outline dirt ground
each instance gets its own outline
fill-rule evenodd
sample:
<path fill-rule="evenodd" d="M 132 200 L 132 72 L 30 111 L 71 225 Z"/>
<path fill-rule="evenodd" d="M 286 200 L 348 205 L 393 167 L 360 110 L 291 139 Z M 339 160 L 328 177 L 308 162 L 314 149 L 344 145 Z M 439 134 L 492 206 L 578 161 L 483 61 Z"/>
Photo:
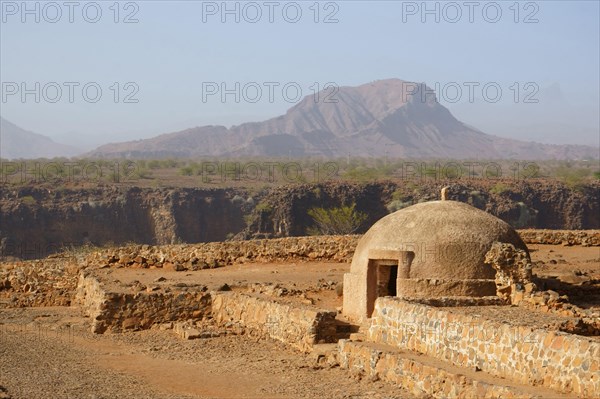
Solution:
<path fill-rule="evenodd" d="M 14 398 L 224 398 L 410 398 L 411 396 L 380 382 L 359 381 L 352 378 L 350 373 L 337 367 L 319 366 L 310 355 L 303 355 L 276 341 L 229 335 L 214 338 L 183 341 L 171 331 L 151 330 L 119 334 L 96 335 L 89 333 L 89 324 L 76 308 L 40 308 L 0 310 L 0 317 L 4 322 L 0 337 L 0 384 Z"/>
<path fill-rule="evenodd" d="M 217 290 L 225 284 L 236 290 L 246 291 L 250 286 L 267 284 L 283 288 L 289 292 L 289 296 L 284 294 L 282 299 L 288 298 L 292 300 L 308 300 L 310 304 L 320 308 L 332 310 L 342 306 L 342 298 L 336 294 L 335 288 L 343 279 L 343 274 L 350 271 L 350 263 L 320 262 L 279 262 L 277 263 L 247 263 L 214 269 L 208 269 L 191 272 L 180 272 L 157 269 L 136 269 L 130 268 L 108 269 L 105 274 L 110 280 L 103 280 L 104 285 L 114 290 L 124 289 L 138 282 L 147 287 L 179 287 L 186 286 L 192 289 L 199 285 L 206 286 L 207 290 Z M 299 293 L 304 294 L 300 299 Z"/>
<path fill-rule="evenodd" d="M 0 309 L 0 398 L 219 398 L 380 398 L 409 398 L 413 397 L 397 388 L 378 381 L 358 380 L 347 370 L 317 364 L 313 356 L 301 354 L 276 341 L 228 334 L 217 337 L 184 341 L 169 330 L 155 329 L 138 332 L 98 335 L 90 333 L 89 320 L 75 307 L 48 307 L 40 308 Z M 289 289 L 301 290 L 316 306 L 331 309 L 341 306 L 341 299 L 336 293 L 335 286 L 349 269 L 349 264 L 312 262 L 308 263 L 245 264 L 189 273 L 158 270 L 126 269 L 115 270 L 108 276 L 127 284 L 136 279 L 146 285 L 158 284 L 157 277 L 164 277 L 168 283 L 202 284 L 212 288 L 225 284 L 241 287 L 259 283 L 273 283 Z M 530 246 L 535 274 L 549 281 L 556 280 L 576 288 L 582 285 L 598 285 L 600 281 L 600 247 L 534 245 Z M 596 307 L 595 299 L 586 298 L 589 306 Z"/>

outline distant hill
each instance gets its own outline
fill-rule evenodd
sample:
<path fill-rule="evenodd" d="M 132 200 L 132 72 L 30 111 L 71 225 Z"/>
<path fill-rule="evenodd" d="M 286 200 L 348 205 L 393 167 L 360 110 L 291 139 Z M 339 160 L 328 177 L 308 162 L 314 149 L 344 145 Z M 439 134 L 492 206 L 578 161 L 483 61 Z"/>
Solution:
<path fill-rule="evenodd" d="M 0 118 L 0 157 L 4 159 L 21 159 L 64 157 L 71 157 L 76 155 L 81 152 L 77 148 L 55 142 L 50 138 L 46 136 L 28 131 L 21 128 L 3 118 Z"/>
<path fill-rule="evenodd" d="M 435 97 L 426 86 L 396 79 L 376 81 L 356 87 L 341 87 L 334 96 L 336 103 L 323 102 L 326 92 L 319 95 L 320 101 L 316 102 L 313 96 L 307 96 L 281 116 L 261 122 L 246 123 L 229 129 L 223 126 L 210 126 L 198 127 L 143 140 L 103 145 L 87 155 L 97 157 L 155 158 L 217 156 L 292 156 L 299 157 L 313 155 L 339 157 L 348 155 L 370 157 L 383 156 L 413 158 L 494 159 L 502 158 L 527 159 L 571 159 L 598 158 L 598 148 L 576 145 L 552 145 L 514 140 L 486 134 L 457 120 Z"/>

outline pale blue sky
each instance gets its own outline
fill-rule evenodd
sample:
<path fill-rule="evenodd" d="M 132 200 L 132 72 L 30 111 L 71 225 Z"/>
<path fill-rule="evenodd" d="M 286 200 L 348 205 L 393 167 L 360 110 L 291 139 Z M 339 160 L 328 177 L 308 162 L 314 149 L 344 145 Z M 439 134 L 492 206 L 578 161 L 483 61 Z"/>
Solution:
<path fill-rule="evenodd" d="M 74 11 L 74 23 L 68 22 L 68 9 L 62 6 L 63 18 L 57 23 L 45 22 L 56 14 L 49 7 L 43 15 L 44 2 L 39 2 L 41 23 L 36 23 L 31 14 L 23 24 L 18 2 L 2 2 L 0 79 L 5 89 L 10 82 L 33 84 L 52 82 L 97 82 L 104 91 L 99 103 L 87 103 L 76 88 L 74 102 L 69 104 L 66 87 L 58 103 L 34 102 L 31 94 L 23 104 L 18 94 L 2 98 L 0 114 L 17 125 L 73 144 L 96 143 L 145 137 L 203 124 L 235 124 L 252 120 L 261 120 L 283 113 L 292 105 L 276 90 L 273 104 L 268 101 L 266 88 L 257 104 L 242 100 L 236 104 L 231 95 L 224 104 L 217 95 L 203 102 L 202 82 L 228 83 L 296 82 L 307 96 L 313 84 L 355 85 L 391 77 L 442 85 L 452 82 L 495 82 L 504 90 L 501 102 L 492 104 L 479 97 L 470 105 L 465 91 L 456 105 L 441 100 L 461 119 L 489 133 L 544 141 L 544 137 L 523 137 L 522 128 L 543 123 L 566 124 L 563 142 L 598 144 L 600 17 L 599 1 L 477 2 L 473 23 L 469 22 L 468 8 L 461 6 L 462 18 L 454 24 L 444 19 L 454 18 L 454 9 L 442 9 L 447 2 L 439 2 L 441 22 L 435 23 L 433 14 L 423 23 L 419 9 L 415 15 L 402 14 L 422 2 L 364 1 L 319 2 L 319 23 L 314 23 L 314 1 L 298 2 L 303 15 L 297 24 L 284 21 L 282 9 L 287 4 L 289 17 L 294 15 L 291 2 L 276 2 L 273 24 L 268 21 L 268 6 L 257 2 L 264 14 L 258 23 L 234 22 L 232 14 L 224 24 L 219 14 L 203 16 L 203 10 L 223 2 L 179 1 L 143 1 L 119 3 L 120 20 L 134 10 L 139 23 L 114 23 L 113 1 L 98 2 L 103 13 L 98 23 L 85 22 L 82 15 L 83 2 Z M 540 89 L 538 105 L 514 103 L 511 87 L 515 81 L 521 86 L 533 81 Z M 113 103 L 112 83 L 136 82 L 138 104 Z M 496 3 L 503 12 L 497 23 L 487 22 L 484 17 L 493 18 Z M 325 15 L 334 11 L 339 23 L 321 23 Z M 557 131 L 545 141 L 561 142 L 561 131 Z M 532 12 L 538 23 L 522 22 Z M 515 2 L 519 10 L 519 23 L 515 23 Z M 240 13 L 245 2 L 239 2 Z M 484 5 L 489 13 L 483 16 Z"/>

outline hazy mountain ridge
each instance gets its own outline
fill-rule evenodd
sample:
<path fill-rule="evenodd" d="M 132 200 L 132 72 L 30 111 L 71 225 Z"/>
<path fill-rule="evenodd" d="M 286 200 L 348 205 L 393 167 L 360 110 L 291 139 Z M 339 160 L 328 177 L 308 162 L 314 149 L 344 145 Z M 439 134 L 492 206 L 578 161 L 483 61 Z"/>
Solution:
<path fill-rule="evenodd" d="M 21 159 L 65 157 L 72 157 L 82 152 L 75 147 L 55 142 L 49 137 L 23 129 L 5 119 L 0 117 L 0 157 L 4 159 Z"/>
<path fill-rule="evenodd" d="M 388 79 L 353 87 L 341 87 L 337 93 L 321 92 L 317 102 L 313 96 L 307 96 L 283 115 L 261 122 L 247 123 L 229 128 L 222 126 L 204 126 L 161 135 L 150 139 L 104 145 L 87 155 L 95 157 L 131 157 L 136 158 L 222 156 L 300 156 L 317 155 L 334 157 L 345 156 L 382 156 L 420 158 L 428 157 L 461 158 L 569 159 L 598 158 L 598 148 L 578 145 L 552 145 L 514 140 L 486 134 L 457 120 L 450 111 L 439 103 L 424 84 L 417 84 L 396 79 Z M 326 98 L 334 98 L 337 102 L 325 102 Z"/>

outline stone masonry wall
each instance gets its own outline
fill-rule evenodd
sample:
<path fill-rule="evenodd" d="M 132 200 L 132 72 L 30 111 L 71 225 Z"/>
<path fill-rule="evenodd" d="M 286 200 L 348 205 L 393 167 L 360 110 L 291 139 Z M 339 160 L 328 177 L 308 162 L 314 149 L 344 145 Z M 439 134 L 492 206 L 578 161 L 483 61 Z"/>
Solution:
<path fill-rule="evenodd" d="M 266 299 L 256 296 L 232 292 L 213 292 L 212 310 L 215 321 L 220 325 L 239 324 L 246 329 L 250 329 L 259 334 L 273 338 L 288 344 L 302 351 L 308 352 L 314 344 L 322 342 L 337 342 L 335 337 L 336 331 L 335 318 L 337 313 L 333 311 L 322 311 L 300 305 L 275 302 L 272 298 Z"/>
<path fill-rule="evenodd" d="M 146 292 L 130 293 L 108 292 L 103 289 L 100 282 L 94 276 L 86 276 L 81 273 L 75 301 L 80 304 L 84 310 L 92 319 L 92 332 L 96 333 L 113 332 L 120 332 L 124 330 L 148 329 L 154 324 L 180 320 L 199 319 L 210 314 L 211 304 L 211 297 L 208 292 Z"/>
<path fill-rule="evenodd" d="M 600 396 L 600 342 L 581 336 L 486 320 L 479 317 L 407 302 L 396 298 L 384 297 L 377 299 L 370 329 L 367 333 L 368 340 L 422 353 L 460 366 L 478 369 L 491 374 L 525 384 L 540 385 L 566 393 L 573 392 L 582 397 L 592 398 Z"/>
<path fill-rule="evenodd" d="M 380 379 L 397 385 L 419 397 L 423 396 L 442 399 L 467 398 L 514 398 L 525 399 L 549 396 L 531 395 L 509 386 L 485 382 L 464 374 L 464 370 L 456 371 L 446 370 L 435 363 L 426 361 L 419 355 L 408 356 L 406 352 L 393 352 L 377 346 L 377 344 L 341 340 L 339 346 L 339 361 L 342 368 L 349 369 L 351 374 L 365 377 L 372 381 Z"/>

